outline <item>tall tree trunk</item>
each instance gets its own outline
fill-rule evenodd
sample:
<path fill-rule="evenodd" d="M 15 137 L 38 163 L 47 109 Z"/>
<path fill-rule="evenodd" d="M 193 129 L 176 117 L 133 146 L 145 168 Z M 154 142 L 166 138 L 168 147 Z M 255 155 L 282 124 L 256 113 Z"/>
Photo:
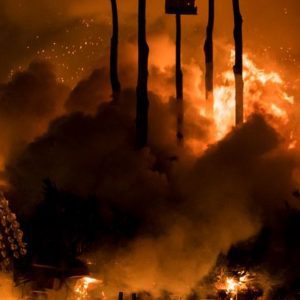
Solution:
<path fill-rule="evenodd" d="M 111 41 L 110 65 L 110 77 L 113 95 L 114 100 L 119 98 L 120 90 L 121 92 L 121 87 L 118 76 L 118 38 L 119 34 L 118 29 L 119 25 L 118 24 L 118 17 L 117 0 L 111 0 L 112 14 L 113 27 L 113 31 Z"/>
<path fill-rule="evenodd" d="M 243 21 L 240 10 L 239 0 L 233 0 L 234 22 L 234 28 L 235 50 L 235 64 L 233 69 L 234 71 L 236 86 L 236 125 L 243 123 L 244 117 L 244 93 L 243 70 L 243 36 L 242 27 Z"/>
<path fill-rule="evenodd" d="M 146 39 L 146 0 L 139 0 L 138 13 L 138 79 L 136 91 L 137 102 L 136 113 L 136 132 L 137 144 L 140 149 L 147 145 L 148 135 L 148 109 L 149 105 L 148 96 L 148 66 L 149 48 Z"/>
<path fill-rule="evenodd" d="M 176 89 L 177 111 L 177 140 L 180 145 L 183 141 L 183 125 L 184 119 L 183 98 L 183 74 L 181 64 L 181 16 L 180 14 L 176 14 Z"/>
<path fill-rule="evenodd" d="M 214 106 L 213 87 L 214 63 L 213 52 L 213 34 L 214 28 L 215 6 L 215 0 L 209 0 L 209 5 L 208 22 L 206 32 L 206 38 L 204 46 L 205 57 L 206 67 L 205 84 L 206 88 L 206 112 L 208 116 L 212 117 L 213 115 L 213 104 Z"/>

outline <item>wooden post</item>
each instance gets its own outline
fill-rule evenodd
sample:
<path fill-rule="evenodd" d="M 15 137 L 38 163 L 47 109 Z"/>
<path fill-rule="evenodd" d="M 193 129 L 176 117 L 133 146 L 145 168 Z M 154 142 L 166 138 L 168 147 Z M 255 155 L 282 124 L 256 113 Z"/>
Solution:
<path fill-rule="evenodd" d="M 242 27 L 243 21 L 240 10 L 239 0 L 233 0 L 234 24 L 234 28 L 235 50 L 235 64 L 233 70 L 234 70 L 236 90 L 236 125 L 243 123 L 244 119 L 244 93 L 243 70 L 243 36 Z"/>
<path fill-rule="evenodd" d="M 183 74 L 181 64 L 181 16 L 180 14 L 176 14 L 176 89 L 177 111 L 177 140 L 179 144 L 182 144 L 184 136 L 183 135 L 184 110 L 183 107 Z"/>
<path fill-rule="evenodd" d="M 208 22 L 206 32 L 206 38 L 204 46 L 205 57 L 206 69 L 205 81 L 206 91 L 206 112 L 207 116 L 212 117 L 213 115 L 213 107 L 214 103 L 213 90 L 213 83 L 214 67 L 213 60 L 214 62 L 213 53 L 213 34 L 214 28 L 215 6 L 215 0 L 209 0 L 209 5 Z"/>
<path fill-rule="evenodd" d="M 138 148 L 142 148 L 147 145 L 148 135 L 148 109 L 149 105 L 148 96 L 148 66 L 149 48 L 146 39 L 146 0 L 139 0 L 138 13 L 138 79 L 136 91 L 137 102 L 136 113 L 136 134 L 137 144 Z"/>
<path fill-rule="evenodd" d="M 116 100 L 120 97 L 119 96 L 121 89 L 121 85 L 119 81 L 118 74 L 118 40 L 119 32 L 118 17 L 117 0 L 111 0 L 112 13 L 113 29 L 111 41 L 110 65 L 110 77 L 113 96 L 113 99 Z"/>
<path fill-rule="evenodd" d="M 137 300 L 138 298 L 136 293 L 133 293 L 132 296 L 132 300 Z"/>

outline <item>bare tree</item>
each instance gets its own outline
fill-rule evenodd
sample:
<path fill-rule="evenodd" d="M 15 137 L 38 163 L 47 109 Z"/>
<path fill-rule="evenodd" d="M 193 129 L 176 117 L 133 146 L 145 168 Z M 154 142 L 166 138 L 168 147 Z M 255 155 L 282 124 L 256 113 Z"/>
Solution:
<path fill-rule="evenodd" d="M 244 117 L 244 93 L 243 70 L 243 36 L 242 27 L 243 21 L 240 10 L 239 0 L 233 0 L 234 24 L 234 28 L 235 50 L 235 64 L 233 69 L 234 71 L 236 86 L 236 125 L 243 123 Z"/>
<path fill-rule="evenodd" d="M 118 99 L 121 89 L 121 85 L 118 76 L 118 42 L 119 30 L 118 17 L 117 0 L 111 0 L 112 13 L 113 29 L 111 41 L 110 65 L 110 77 L 113 95 L 114 100 Z"/>
<path fill-rule="evenodd" d="M 214 102 L 213 91 L 213 77 L 214 73 L 213 42 L 214 21 L 215 15 L 215 0 L 209 0 L 209 5 L 208 22 L 206 32 L 206 38 L 204 46 L 205 57 L 206 67 L 205 83 L 206 89 L 206 111 L 209 116 L 213 116 L 213 106 Z"/>
<path fill-rule="evenodd" d="M 137 102 L 136 113 L 136 129 L 137 147 L 141 148 L 147 145 L 148 135 L 148 109 L 149 105 L 148 94 L 148 66 L 149 48 L 146 39 L 146 0 L 139 0 L 138 5 L 138 79 L 136 91 Z"/>
<path fill-rule="evenodd" d="M 176 15 L 176 89 L 177 111 L 177 140 L 180 145 L 183 141 L 183 124 L 184 120 L 183 103 L 183 74 L 181 64 L 181 16 L 178 12 Z"/>
<path fill-rule="evenodd" d="M 176 97 L 177 119 L 177 141 L 180 146 L 183 142 L 184 138 L 183 129 L 184 120 L 183 93 L 183 75 L 181 63 L 181 15 L 197 15 L 197 8 L 195 5 L 195 0 L 166 0 L 166 14 L 176 14 Z"/>

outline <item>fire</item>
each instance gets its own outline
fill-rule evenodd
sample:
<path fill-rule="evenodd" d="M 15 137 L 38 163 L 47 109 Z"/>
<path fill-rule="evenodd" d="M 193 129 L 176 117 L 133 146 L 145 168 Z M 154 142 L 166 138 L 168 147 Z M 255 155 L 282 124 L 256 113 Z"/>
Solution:
<path fill-rule="evenodd" d="M 238 293 L 247 290 L 249 287 L 250 280 L 249 278 L 250 274 L 243 272 L 239 272 L 238 276 L 232 277 L 227 277 L 224 273 L 220 276 L 218 281 L 216 285 L 217 290 L 222 290 L 226 292 L 226 294 L 232 297 L 236 296 Z"/>
<path fill-rule="evenodd" d="M 241 290 L 246 289 L 247 277 L 247 275 L 246 275 L 237 279 L 233 278 L 227 278 L 226 281 L 226 290 L 227 294 L 237 294 L 239 290 Z"/>
<path fill-rule="evenodd" d="M 260 66 L 251 53 L 245 53 L 243 57 L 244 63 L 244 119 L 246 120 L 254 113 L 258 113 L 263 114 L 270 125 L 284 137 L 286 142 L 284 146 L 291 151 L 297 147 L 296 128 L 293 128 L 293 115 L 295 99 L 294 96 L 288 94 L 287 90 L 288 84 L 278 70 L 273 68 L 268 70 Z M 228 52 L 228 65 L 224 67 L 223 72 L 219 70 L 215 71 L 217 75 L 215 81 L 213 115 L 206 109 L 204 99 L 203 85 L 200 84 L 199 78 L 203 77 L 203 73 L 192 73 L 191 70 L 196 68 L 193 63 L 185 66 L 185 96 L 188 103 L 187 108 L 192 107 L 196 112 L 195 116 L 188 113 L 193 110 L 186 109 L 185 114 L 186 119 L 194 119 L 200 116 L 210 120 L 212 125 L 207 140 L 201 140 L 196 137 L 187 137 L 185 140 L 185 145 L 194 155 L 198 156 L 206 149 L 208 145 L 220 140 L 229 133 L 235 125 L 235 80 L 232 68 L 234 64 L 235 54 L 234 49 Z M 203 124 L 203 120 L 197 120 Z"/>
<path fill-rule="evenodd" d="M 233 291 L 235 294 L 238 288 L 239 282 L 232 278 L 227 278 L 226 283 L 226 289 L 227 293 L 232 293 Z"/>
<path fill-rule="evenodd" d="M 295 149 L 297 145 L 297 140 L 295 136 L 294 131 L 291 131 L 290 134 L 289 142 L 288 147 L 289 150 Z"/>
<path fill-rule="evenodd" d="M 272 125 L 278 128 L 283 125 L 287 125 L 289 121 L 289 116 L 294 101 L 294 97 L 287 94 L 285 90 L 286 85 L 282 77 L 278 72 L 272 71 L 267 71 L 258 67 L 248 54 L 244 54 L 244 109 L 245 119 L 255 112 L 260 112 L 270 117 L 273 121 Z M 214 91 L 214 119 L 216 130 L 216 139 L 218 140 L 224 137 L 234 125 L 235 115 L 235 80 L 232 70 L 227 70 L 221 74 L 218 84 Z M 234 51 L 231 51 L 231 66 L 234 62 Z"/>
<path fill-rule="evenodd" d="M 248 295 L 246 300 L 250 294 L 252 299 L 256 299 L 263 295 L 263 290 L 259 280 L 263 279 L 262 274 L 253 273 L 243 270 L 225 271 L 222 268 L 216 278 L 215 287 L 219 295 L 224 295 L 220 298 L 224 299 L 237 300 L 243 295 L 242 299 L 245 299 L 245 295 Z"/>
<path fill-rule="evenodd" d="M 89 294 L 89 290 L 94 288 L 94 287 L 98 285 L 102 285 L 103 282 L 101 280 L 90 277 L 82 277 L 76 281 L 74 288 L 74 292 L 77 296 L 76 300 L 81 300 L 88 299 Z M 103 296 L 103 291 L 101 294 L 102 298 Z"/>

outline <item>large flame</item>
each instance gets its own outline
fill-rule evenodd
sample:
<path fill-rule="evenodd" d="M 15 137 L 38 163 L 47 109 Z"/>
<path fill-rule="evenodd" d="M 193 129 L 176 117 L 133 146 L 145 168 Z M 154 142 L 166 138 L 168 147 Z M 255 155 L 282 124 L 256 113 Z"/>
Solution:
<path fill-rule="evenodd" d="M 244 109 L 245 119 L 255 112 L 260 112 L 266 115 L 272 120 L 272 125 L 278 128 L 283 125 L 287 125 L 294 101 L 294 97 L 287 94 L 286 89 L 286 84 L 280 74 L 274 71 L 267 71 L 258 67 L 248 54 L 244 54 Z M 234 125 L 235 115 L 235 82 L 234 75 L 232 70 L 227 70 L 220 75 L 219 83 L 214 91 L 214 120 L 216 128 L 216 140 L 220 139 L 228 133 Z M 234 51 L 231 51 L 231 66 L 234 61 Z"/>
<path fill-rule="evenodd" d="M 88 299 L 89 295 L 89 290 L 90 290 L 96 287 L 94 286 L 102 285 L 103 282 L 101 280 L 90 277 L 82 277 L 76 281 L 74 288 L 74 292 L 76 295 L 76 300 L 81 300 Z M 102 299 L 104 296 L 102 291 L 100 296 L 98 297 Z"/>

